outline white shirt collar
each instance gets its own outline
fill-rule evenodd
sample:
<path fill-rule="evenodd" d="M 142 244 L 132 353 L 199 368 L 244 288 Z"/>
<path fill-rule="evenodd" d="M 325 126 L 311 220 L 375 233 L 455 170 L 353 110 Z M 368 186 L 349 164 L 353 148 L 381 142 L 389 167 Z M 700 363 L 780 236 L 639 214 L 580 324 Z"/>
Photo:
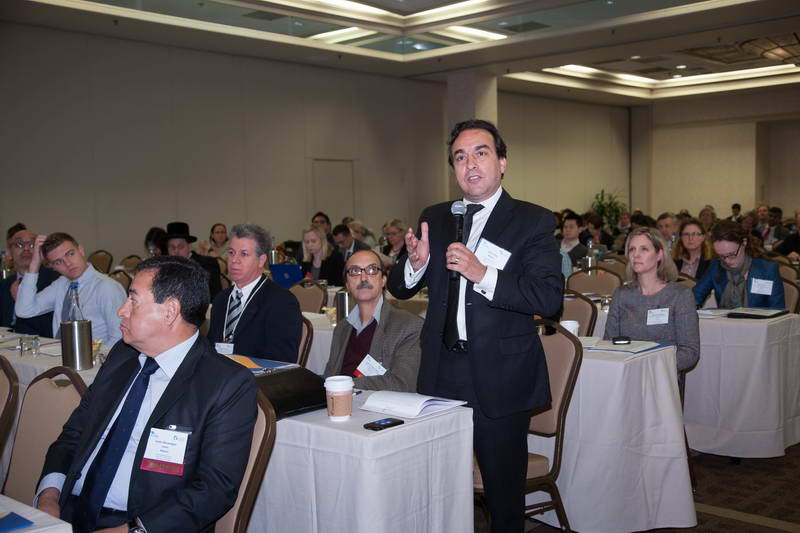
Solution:
<path fill-rule="evenodd" d="M 376 305 L 372 318 L 364 324 L 361 323 L 358 304 L 356 304 L 351 312 L 347 315 L 347 320 L 356 331 L 358 334 L 370 324 L 373 318 L 379 325 L 382 307 L 384 299 L 382 294 Z"/>
<path fill-rule="evenodd" d="M 493 195 L 487 199 L 481 202 L 474 202 L 469 200 L 465 198 L 463 200 L 466 205 L 478 203 L 484 206 L 484 210 L 491 212 L 499 200 L 503 192 L 503 187 L 498 187 L 497 191 Z"/>
<path fill-rule="evenodd" d="M 234 284 L 236 288 L 234 290 L 239 289 L 242 293 L 242 301 L 244 302 L 248 301 L 250 295 L 263 276 L 263 274 L 243 287 L 238 287 L 238 284 Z"/>
<path fill-rule="evenodd" d="M 196 331 L 191 337 L 180 343 L 168 349 L 155 357 L 160 369 L 164 371 L 170 379 L 172 378 L 199 336 L 199 331 Z M 146 355 L 140 353 L 139 358 L 140 365 L 143 366 L 145 361 Z"/>

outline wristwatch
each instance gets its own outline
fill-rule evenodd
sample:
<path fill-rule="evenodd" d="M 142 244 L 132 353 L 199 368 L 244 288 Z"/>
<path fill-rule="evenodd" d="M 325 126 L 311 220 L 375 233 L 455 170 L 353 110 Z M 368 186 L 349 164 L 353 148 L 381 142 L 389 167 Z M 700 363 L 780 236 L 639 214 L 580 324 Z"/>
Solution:
<path fill-rule="evenodd" d="M 135 518 L 137 519 L 132 520 L 128 523 L 129 529 L 129 533 L 147 533 L 146 529 L 139 518 Z"/>

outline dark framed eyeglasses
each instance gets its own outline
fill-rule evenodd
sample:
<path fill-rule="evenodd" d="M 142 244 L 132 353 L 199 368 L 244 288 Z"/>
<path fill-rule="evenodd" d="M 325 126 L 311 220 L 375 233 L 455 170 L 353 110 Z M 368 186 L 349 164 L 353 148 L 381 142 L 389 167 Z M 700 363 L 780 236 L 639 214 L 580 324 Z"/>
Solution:
<path fill-rule="evenodd" d="M 17 241 L 13 243 L 12 242 L 12 246 L 18 248 L 18 249 L 22 249 L 26 248 L 33 249 L 35 245 L 35 241 Z"/>
<path fill-rule="evenodd" d="M 729 254 L 720 255 L 718 256 L 720 260 L 729 260 L 735 258 L 739 253 L 743 244 L 744 243 L 740 243 L 735 253 Z"/>
<path fill-rule="evenodd" d="M 350 267 L 346 269 L 347 275 L 351 277 L 356 277 L 361 276 L 362 273 L 365 273 L 369 276 L 374 276 L 380 273 L 381 269 L 379 265 L 374 264 L 370 264 L 365 267 L 356 266 L 356 265 Z"/>

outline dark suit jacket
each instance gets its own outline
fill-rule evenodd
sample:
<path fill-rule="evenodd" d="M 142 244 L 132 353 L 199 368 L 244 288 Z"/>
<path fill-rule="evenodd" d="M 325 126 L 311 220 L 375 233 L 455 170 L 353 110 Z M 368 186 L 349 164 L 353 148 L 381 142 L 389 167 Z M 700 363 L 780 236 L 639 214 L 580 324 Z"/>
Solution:
<path fill-rule="evenodd" d="M 213 524 L 234 504 L 248 458 L 256 414 L 256 384 L 251 372 L 231 360 L 217 354 L 205 338 L 200 336 L 191 348 L 167 387 L 148 421 L 136 453 L 128 497 L 128 516 L 139 517 L 151 533 L 213 531 Z M 140 368 L 137 350 L 120 341 L 115 345 L 80 404 L 68 419 L 58 439 L 49 447 L 42 475 L 57 472 L 67 474 L 61 494 L 62 519 L 71 519 L 66 502 L 83 467 Z M 183 476 L 176 476 L 139 469 L 151 427 L 164 428 L 174 424 L 191 432 L 186 449 Z"/>
<path fill-rule="evenodd" d="M 342 255 L 338 250 L 338 248 L 334 248 L 331 254 L 325 259 L 321 263 L 319 279 L 327 280 L 329 286 L 344 286 L 343 278 L 345 261 Z M 301 267 L 304 275 L 311 271 L 313 262 L 302 262 Z"/>
<path fill-rule="evenodd" d="M 302 315 L 296 298 L 289 290 L 261 276 L 264 280 L 257 290 L 252 293 L 234 332 L 234 353 L 243 355 L 290 362 L 297 362 L 301 333 Z M 208 338 L 212 343 L 223 342 L 225 316 L 228 305 L 228 299 L 234 287 L 230 287 L 218 294 L 213 303 Z"/>
<path fill-rule="evenodd" d="M 694 276 L 696 280 L 700 280 L 711 263 L 711 260 L 705 258 L 701 256 L 698 265 L 696 275 Z M 683 265 L 683 259 L 675 260 L 675 264 L 678 270 L 680 277 L 680 271 Z"/>
<path fill-rule="evenodd" d="M 353 242 L 353 251 L 351 255 L 357 253 L 355 252 L 361 251 L 372 250 L 369 246 L 360 240 L 354 239 Z M 339 249 L 339 250 L 346 262 L 346 258 L 347 251 Z"/>
<path fill-rule="evenodd" d="M 16 323 L 14 330 L 20 333 L 37 335 L 43 337 L 53 337 L 52 324 L 53 316 L 53 312 L 49 312 L 35 317 L 27 318 L 16 317 Z M 10 290 L 13 283 L 16 279 L 16 271 L 10 277 L 0 282 L 0 326 L 10 327 L 13 316 L 15 301 L 11 296 Z M 48 268 L 40 268 L 37 284 L 37 292 L 42 290 L 48 286 L 54 281 L 60 277 L 58 273 Z"/>
<path fill-rule="evenodd" d="M 777 263 L 759 258 L 753 258 L 747 279 L 747 307 L 785 309 L 784 290 Z M 719 259 L 713 259 L 703 276 L 693 288 L 696 304 L 701 305 L 709 294 L 713 290 L 718 303 L 720 302 L 728 281 L 727 272 L 721 267 Z M 756 294 L 752 291 L 753 279 L 758 279 L 772 281 L 771 295 Z"/>
<path fill-rule="evenodd" d="M 781 244 L 776 249 L 777 252 L 784 255 L 787 255 L 792 252 L 799 253 L 800 255 L 800 233 L 793 233 L 785 238 Z"/>
<path fill-rule="evenodd" d="M 532 315 L 550 316 L 557 313 L 562 303 L 564 280 L 561 270 L 561 257 L 553 237 L 554 221 L 552 212 L 539 206 L 514 199 L 504 190 L 482 233 L 482 238 L 510 252 L 505 268 L 499 271 L 493 301 L 488 300 L 473 290 L 473 283 L 467 282 L 465 307 L 470 359 L 475 390 L 481 407 L 488 417 L 498 417 L 548 404 L 550 400 L 549 382 L 545 358 Z M 402 256 L 390 275 L 388 286 L 393 296 L 403 299 L 411 297 L 426 284 L 429 289 L 429 305 L 422 334 L 422 357 L 418 383 L 419 393 L 428 394 L 435 393 L 445 321 L 449 271 L 445 267 L 445 252 L 454 235 L 450 201 L 424 209 L 419 222 L 428 222 L 431 252 L 428 266 L 422 280 L 410 289 L 405 288 L 404 269 L 407 256 Z"/>
<path fill-rule="evenodd" d="M 201 265 L 207 272 L 209 276 L 209 282 L 210 298 L 212 302 L 216 296 L 221 290 L 221 282 L 219 265 L 216 258 L 201 255 L 191 252 L 191 259 Z"/>
<path fill-rule="evenodd" d="M 568 253 L 573 267 L 577 265 L 579 260 L 587 255 L 588 249 L 585 245 L 578 242 Z"/>
<path fill-rule="evenodd" d="M 420 335 L 423 323 L 421 318 L 406 311 L 393 307 L 388 300 L 384 299 L 379 320 L 368 353 L 387 370 L 386 374 L 379 376 L 363 376 L 354 378 L 356 388 L 371 390 L 388 390 L 404 392 L 415 392 L 420 361 Z M 331 346 L 330 357 L 325 369 L 325 375 L 330 376 L 340 374 L 349 339 L 354 329 L 348 321 L 344 320 L 338 323 L 334 331 Z"/>

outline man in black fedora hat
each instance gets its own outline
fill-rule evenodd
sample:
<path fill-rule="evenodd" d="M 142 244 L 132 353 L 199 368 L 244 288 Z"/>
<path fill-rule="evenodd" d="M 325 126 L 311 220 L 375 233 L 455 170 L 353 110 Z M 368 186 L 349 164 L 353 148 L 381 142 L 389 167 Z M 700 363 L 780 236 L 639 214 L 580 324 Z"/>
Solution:
<path fill-rule="evenodd" d="M 215 258 L 199 255 L 191 249 L 191 243 L 197 241 L 196 237 L 190 234 L 188 223 L 176 221 L 168 224 L 166 230 L 166 234 L 165 240 L 168 254 L 174 256 L 179 256 L 191 259 L 201 265 L 207 272 L 209 276 L 209 289 L 212 300 L 221 290 L 221 275 L 218 263 Z"/>

